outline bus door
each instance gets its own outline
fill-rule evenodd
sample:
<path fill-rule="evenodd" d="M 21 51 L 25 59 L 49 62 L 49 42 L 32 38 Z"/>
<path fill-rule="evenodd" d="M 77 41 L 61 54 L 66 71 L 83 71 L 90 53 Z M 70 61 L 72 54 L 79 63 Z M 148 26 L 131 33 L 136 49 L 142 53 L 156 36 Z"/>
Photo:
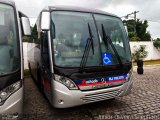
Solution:
<path fill-rule="evenodd" d="M 41 81 L 43 88 L 43 90 L 45 94 L 49 99 L 50 101 L 51 94 L 51 90 L 52 92 L 51 87 L 51 82 L 52 74 L 50 68 L 49 52 L 48 41 L 48 32 L 43 32 L 45 33 L 41 33 L 41 65 L 42 63 L 41 68 L 41 74 L 40 72 L 41 76 Z"/>

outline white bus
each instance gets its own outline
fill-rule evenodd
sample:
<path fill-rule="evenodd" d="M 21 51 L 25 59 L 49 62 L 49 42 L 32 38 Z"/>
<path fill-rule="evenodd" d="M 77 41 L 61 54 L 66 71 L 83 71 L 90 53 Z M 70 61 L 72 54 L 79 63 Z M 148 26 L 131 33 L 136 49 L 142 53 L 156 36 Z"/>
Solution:
<path fill-rule="evenodd" d="M 28 46 L 28 57 L 29 67 L 31 74 L 49 101 L 54 107 L 59 108 L 65 108 L 99 101 L 116 98 L 117 97 L 126 95 L 130 93 L 132 86 L 132 68 L 131 55 L 129 43 L 125 29 L 122 22 L 120 18 L 116 16 L 99 10 L 87 9 L 75 7 L 51 6 L 46 9 L 42 10 L 32 31 L 31 36 L 30 42 Z"/>
<path fill-rule="evenodd" d="M 23 29 L 24 27 L 23 32 L 25 35 L 30 34 L 30 27 L 26 28 L 26 27 L 29 23 L 28 24 L 29 21 L 27 17 L 21 13 L 17 11 L 15 4 L 13 1 L 5 0 L 0 0 L 0 114 L 5 115 L 9 115 L 14 117 L 18 117 L 23 111 L 23 64 L 22 37 L 21 26 Z M 20 22 L 21 19 L 21 24 Z"/>

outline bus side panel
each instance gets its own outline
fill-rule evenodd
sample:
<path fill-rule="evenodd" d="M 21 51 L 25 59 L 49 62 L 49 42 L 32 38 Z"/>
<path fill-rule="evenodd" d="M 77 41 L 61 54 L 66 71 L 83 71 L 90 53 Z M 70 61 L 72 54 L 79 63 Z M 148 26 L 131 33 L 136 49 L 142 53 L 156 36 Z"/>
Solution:
<path fill-rule="evenodd" d="M 29 44 L 28 45 L 28 54 L 27 52 L 28 56 L 28 62 L 30 70 L 31 73 L 35 80 L 37 80 L 37 67 L 39 67 L 40 63 L 40 32 L 38 32 L 39 23 L 38 19 L 34 27 L 33 28 Z"/>

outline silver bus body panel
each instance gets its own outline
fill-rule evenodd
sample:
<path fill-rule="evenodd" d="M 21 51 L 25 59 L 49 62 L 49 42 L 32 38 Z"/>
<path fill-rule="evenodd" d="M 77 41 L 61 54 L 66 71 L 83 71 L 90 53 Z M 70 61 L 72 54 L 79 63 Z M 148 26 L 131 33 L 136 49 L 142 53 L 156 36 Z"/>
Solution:
<path fill-rule="evenodd" d="M 54 107 L 59 108 L 65 108 L 72 107 L 85 104 L 96 102 L 100 101 L 114 98 L 127 95 L 130 94 L 133 83 L 132 76 L 129 81 L 120 86 L 116 87 L 102 89 L 96 90 L 85 91 L 75 90 L 70 90 L 64 85 L 54 80 L 52 80 L 52 85 L 53 85 L 52 89 L 53 97 L 53 103 L 51 103 Z"/>
<path fill-rule="evenodd" d="M 51 46 L 52 42 L 51 44 L 51 38 L 50 34 L 51 34 L 49 30 L 48 32 L 48 41 L 49 51 L 50 61 L 50 65 L 51 73 L 54 73 L 53 66 L 53 60 L 52 57 L 53 59 L 52 54 L 52 50 Z"/>
<path fill-rule="evenodd" d="M 21 87 L 21 88 L 9 97 L 1 107 L 0 105 L 0 114 L 11 114 L 15 113 L 22 114 L 23 112 L 23 90 L 24 92 L 23 87 Z"/>
<path fill-rule="evenodd" d="M 10 5 L 15 6 L 15 2 L 11 0 L 0 0 L 0 3 L 2 3 Z"/>
<path fill-rule="evenodd" d="M 24 61 L 23 52 L 23 48 L 22 43 L 23 45 L 22 40 L 22 33 L 20 21 L 18 11 L 16 6 L 15 6 L 17 17 L 18 28 L 19 32 L 18 30 L 19 34 L 19 38 L 20 48 L 21 62 L 21 80 L 25 79 L 24 78 L 23 73 L 24 67 L 24 63 L 23 65 Z M 22 83 L 23 83 L 23 82 L 22 81 Z"/>
<path fill-rule="evenodd" d="M 61 5 L 57 5 L 55 6 L 50 6 L 43 9 L 43 11 L 71 11 L 80 12 L 93 13 L 98 14 L 102 14 L 110 16 L 118 17 L 119 18 L 117 15 L 113 14 L 100 10 L 96 9 L 92 9 L 81 7 L 75 6 L 77 7 L 71 6 L 65 6 Z"/>

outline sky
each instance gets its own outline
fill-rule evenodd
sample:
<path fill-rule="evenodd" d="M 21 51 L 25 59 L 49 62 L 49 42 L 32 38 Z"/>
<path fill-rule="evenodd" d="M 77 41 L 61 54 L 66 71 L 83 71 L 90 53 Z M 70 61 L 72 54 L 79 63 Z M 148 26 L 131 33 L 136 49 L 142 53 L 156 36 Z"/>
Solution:
<path fill-rule="evenodd" d="M 18 9 L 27 15 L 30 19 L 31 25 L 34 25 L 36 19 L 39 13 L 42 9 L 48 5 L 58 5 L 77 6 L 91 8 L 99 9 L 108 12 L 118 15 L 120 17 L 126 16 L 126 15 L 131 13 L 135 11 L 139 11 L 137 14 L 137 18 L 141 20 L 148 20 L 149 24 L 149 26 L 147 30 L 151 33 L 152 38 L 154 39 L 158 37 L 160 38 L 160 15 L 159 13 L 160 9 L 159 4 L 160 6 L 160 0 L 13 0 L 16 2 Z M 131 15 L 129 18 L 130 19 L 131 19 L 135 16 Z"/>

